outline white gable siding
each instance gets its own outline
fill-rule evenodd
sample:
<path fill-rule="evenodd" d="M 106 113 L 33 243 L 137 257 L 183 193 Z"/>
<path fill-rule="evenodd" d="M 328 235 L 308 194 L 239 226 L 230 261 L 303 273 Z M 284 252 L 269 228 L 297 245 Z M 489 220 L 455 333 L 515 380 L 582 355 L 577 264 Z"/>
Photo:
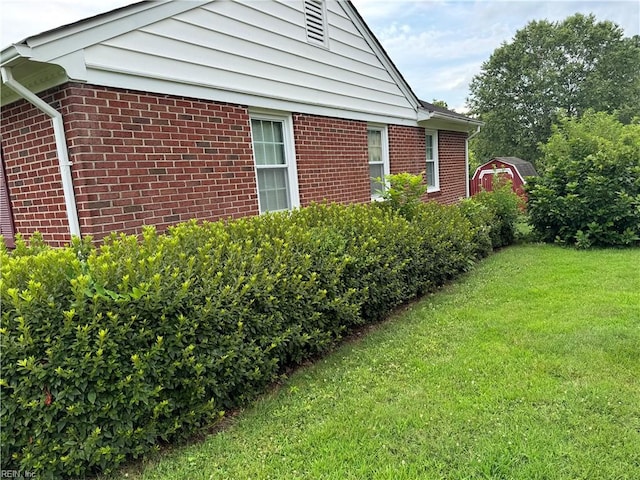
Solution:
<path fill-rule="evenodd" d="M 327 3 L 327 48 L 307 42 L 303 0 L 281 2 L 273 0 L 240 2 L 217 0 L 84 48 L 86 82 L 233 102 L 253 106 L 368 120 L 415 124 L 416 114 L 415 108 L 360 33 L 340 4 L 334 1 Z"/>

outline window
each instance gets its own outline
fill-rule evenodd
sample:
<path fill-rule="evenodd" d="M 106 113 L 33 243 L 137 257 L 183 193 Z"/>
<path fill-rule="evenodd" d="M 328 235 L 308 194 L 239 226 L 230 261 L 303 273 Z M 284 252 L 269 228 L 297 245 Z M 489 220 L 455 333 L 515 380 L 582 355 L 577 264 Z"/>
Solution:
<path fill-rule="evenodd" d="M 425 131 L 426 155 L 426 180 L 428 188 L 428 191 L 439 191 L 439 171 L 438 148 L 438 141 L 437 132 L 433 131 Z"/>
<path fill-rule="evenodd" d="M 326 8 L 323 0 L 305 0 L 304 2 L 307 39 L 310 43 L 317 45 L 327 47 L 326 21 Z"/>
<path fill-rule="evenodd" d="M 383 190 L 386 187 L 384 181 L 378 181 L 374 179 L 380 178 L 383 179 L 389 173 L 389 169 L 387 147 L 386 128 L 382 127 L 368 127 L 368 154 L 370 181 L 371 198 L 376 199 L 380 197 L 379 191 Z"/>
<path fill-rule="evenodd" d="M 268 211 L 287 210 L 299 206 L 295 165 L 292 160 L 295 156 L 291 142 L 290 123 L 289 119 L 285 117 L 263 116 L 252 116 L 251 121 L 252 140 L 256 171 L 259 205 L 261 214 Z"/>

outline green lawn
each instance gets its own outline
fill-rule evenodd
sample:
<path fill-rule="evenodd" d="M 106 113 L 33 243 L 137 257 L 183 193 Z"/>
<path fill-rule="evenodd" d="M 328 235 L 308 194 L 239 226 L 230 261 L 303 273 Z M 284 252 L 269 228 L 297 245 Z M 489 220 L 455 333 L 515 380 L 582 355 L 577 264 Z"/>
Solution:
<path fill-rule="evenodd" d="M 167 451 L 129 468 L 112 478 L 175 479 L 462 479 L 489 478 L 522 479 L 640 479 L 640 250 L 577 251 L 550 246 L 527 245 L 508 248 L 485 260 L 463 280 L 415 304 L 355 341 L 349 341 L 318 363 L 298 371 L 280 387 L 231 420 L 226 428 L 200 443 Z"/>

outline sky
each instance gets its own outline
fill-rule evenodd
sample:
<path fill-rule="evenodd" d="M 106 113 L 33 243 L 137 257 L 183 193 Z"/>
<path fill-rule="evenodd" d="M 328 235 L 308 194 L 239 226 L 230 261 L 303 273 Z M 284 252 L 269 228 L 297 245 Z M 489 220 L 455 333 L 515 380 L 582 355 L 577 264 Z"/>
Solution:
<path fill-rule="evenodd" d="M 435 0 L 352 0 L 358 10 L 416 94 L 425 101 L 444 100 L 451 109 L 464 113 L 469 84 L 497 47 L 512 40 L 516 32 L 534 20 L 561 21 L 574 13 L 594 14 L 598 20 L 609 20 L 619 25 L 627 36 L 640 35 L 640 0 L 583 0 L 579 1 L 533 0 L 500 1 L 492 0 L 457 0 L 453 1 Z M 35 34 L 132 3 L 132 0 L 0 0 L 0 44 L 2 48 Z"/>

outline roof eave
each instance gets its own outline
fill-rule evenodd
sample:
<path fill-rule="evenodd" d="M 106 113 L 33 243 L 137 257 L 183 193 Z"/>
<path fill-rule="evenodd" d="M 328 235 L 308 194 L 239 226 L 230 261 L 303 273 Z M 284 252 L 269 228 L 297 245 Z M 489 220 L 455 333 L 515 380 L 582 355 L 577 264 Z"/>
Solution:
<path fill-rule="evenodd" d="M 7 47 L 0 52 L 0 66 L 5 67 L 14 66 L 27 60 L 31 59 L 33 55 L 31 48 L 24 44 L 21 43 L 17 44 L 13 44 Z"/>
<path fill-rule="evenodd" d="M 459 123 L 477 126 L 481 126 L 484 125 L 484 122 L 471 118 L 462 118 L 456 115 L 449 115 L 439 112 L 432 112 L 432 118 L 436 118 Z"/>
<path fill-rule="evenodd" d="M 424 124 L 430 121 L 434 121 L 442 125 L 448 125 L 452 127 L 456 130 L 459 130 L 471 132 L 478 129 L 484 125 L 484 122 L 472 118 L 464 117 L 457 115 L 450 115 L 441 112 L 431 111 L 423 107 L 421 107 L 418 112 L 417 121 L 427 127 L 430 126 Z"/>

